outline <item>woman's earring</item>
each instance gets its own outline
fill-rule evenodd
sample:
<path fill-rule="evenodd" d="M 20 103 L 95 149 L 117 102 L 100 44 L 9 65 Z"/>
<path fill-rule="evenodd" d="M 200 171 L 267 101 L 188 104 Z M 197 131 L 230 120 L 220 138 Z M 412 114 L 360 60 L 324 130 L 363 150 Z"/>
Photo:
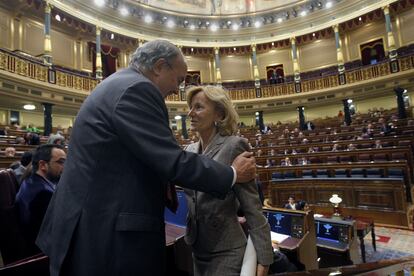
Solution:
<path fill-rule="evenodd" d="M 214 122 L 214 126 L 217 127 L 218 125 L 218 124 L 215 120 Z"/>

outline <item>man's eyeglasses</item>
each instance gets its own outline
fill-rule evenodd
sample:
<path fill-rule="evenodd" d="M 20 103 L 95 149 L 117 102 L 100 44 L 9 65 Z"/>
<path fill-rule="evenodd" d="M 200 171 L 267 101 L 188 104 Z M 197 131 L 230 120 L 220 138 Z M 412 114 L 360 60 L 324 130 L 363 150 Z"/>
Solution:
<path fill-rule="evenodd" d="M 47 163 L 53 162 L 58 163 L 60 165 L 64 165 L 64 164 L 66 160 L 67 159 L 61 159 L 57 160 L 51 160 Z"/>

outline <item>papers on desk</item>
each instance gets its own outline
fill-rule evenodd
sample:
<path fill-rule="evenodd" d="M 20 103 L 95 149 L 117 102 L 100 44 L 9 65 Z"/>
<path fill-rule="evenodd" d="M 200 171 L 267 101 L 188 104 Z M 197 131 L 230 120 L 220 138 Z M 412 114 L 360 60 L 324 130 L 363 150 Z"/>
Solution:
<path fill-rule="evenodd" d="M 320 218 L 325 216 L 321 214 L 316 214 L 315 212 L 314 217 L 315 218 Z"/>
<path fill-rule="evenodd" d="M 252 241 L 250 235 L 249 235 L 245 252 L 240 276 L 254 276 L 256 275 L 257 265 L 257 255 Z"/>
<path fill-rule="evenodd" d="M 281 243 L 290 236 L 288 236 L 288 235 L 276 233 L 276 232 L 271 231 L 271 240 L 277 243 Z"/>

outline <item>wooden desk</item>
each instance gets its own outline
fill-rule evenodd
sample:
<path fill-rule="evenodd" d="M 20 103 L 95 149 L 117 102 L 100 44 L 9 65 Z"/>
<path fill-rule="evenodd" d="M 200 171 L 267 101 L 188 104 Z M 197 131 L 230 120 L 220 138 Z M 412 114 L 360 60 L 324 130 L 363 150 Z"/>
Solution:
<path fill-rule="evenodd" d="M 166 223 L 165 228 L 166 246 L 169 246 L 175 244 L 176 241 L 181 238 L 185 235 L 185 228 L 177 226 L 172 224 Z"/>

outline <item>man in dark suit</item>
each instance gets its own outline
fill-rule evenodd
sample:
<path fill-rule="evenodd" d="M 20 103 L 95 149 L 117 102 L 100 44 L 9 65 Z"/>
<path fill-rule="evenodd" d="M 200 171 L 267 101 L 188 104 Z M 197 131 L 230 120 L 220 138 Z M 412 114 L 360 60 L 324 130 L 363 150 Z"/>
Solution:
<path fill-rule="evenodd" d="M 245 152 L 234 160 L 232 167 L 217 163 L 206 157 L 183 151 L 177 143 L 169 127 L 167 109 L 163 99 L 170 94 L 176 93 L 179 85 L 185 79 L 187 68 L 184 57 L 178 48 L 169 42 L 158 40 L 146 43 L 133 54 L 129 67 L 113 74 L 98 85 L 81 107 L 71 135 L 67 162 L 60 183 L 51 201 L 36 243 L 50 259 L 51 275 L 164 275 L 165 249 L 164 208 L 167 182 L 176 183 L 183 187 L 199 190 L 223 199 L 235 182 L 247 182 L 255 177 L 255 161 L 251 153 Z"/>
<path fill-rule="evenodd" d="M 19 212 L 19 217 L 28 246 L 31 255 L 41 251 L 35 246 L 35 241 L 41 224 L 51 198 L 55 189 L 55 183 L 58 182 L 63 170 L 66 154 L 60 145 L 41 145 L 34 151 L 32 166 L 32 172 L 28 177 L 24 179 L 16 196 L 16 205 Z"/>

